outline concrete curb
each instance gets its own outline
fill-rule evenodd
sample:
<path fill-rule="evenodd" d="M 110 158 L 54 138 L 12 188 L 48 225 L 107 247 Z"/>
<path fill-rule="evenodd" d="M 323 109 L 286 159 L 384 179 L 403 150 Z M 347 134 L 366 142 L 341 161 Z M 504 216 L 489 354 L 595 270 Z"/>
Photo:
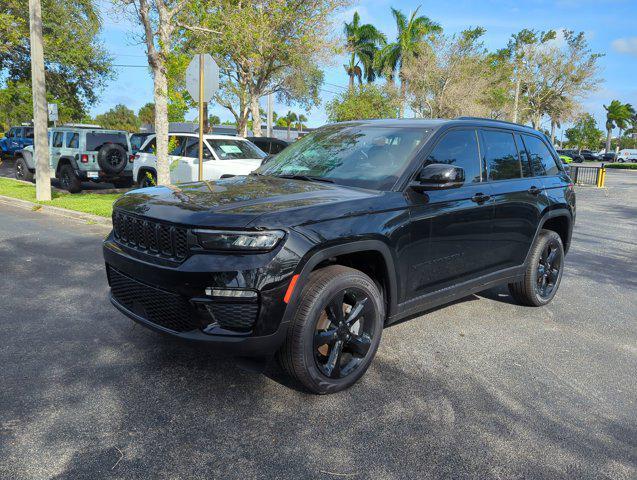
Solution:
<path fill-rule="evenodd" d="M 0 204 L 5 204 L 34 211 L 41 211 L 87 223 L 103 225 L 104 226 L 112 227 L 112 222 L 110 218 L 100 216 L 87 213 L 70 210 L 53 206 L 45 205 L 11 197 L 0 195 Z"/>

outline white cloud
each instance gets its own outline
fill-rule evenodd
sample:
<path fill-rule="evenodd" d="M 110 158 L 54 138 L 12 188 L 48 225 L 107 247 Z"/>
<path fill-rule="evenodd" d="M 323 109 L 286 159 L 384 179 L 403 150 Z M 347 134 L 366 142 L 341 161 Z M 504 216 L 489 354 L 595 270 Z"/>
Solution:
<path fill-rule="evenodd" d="M 637 37 L 631 37 L 629 38 L 621 38 L 617 39 L 612 42 L 612 46 L 614 50 L 618 52 L 637 56 Z"/>

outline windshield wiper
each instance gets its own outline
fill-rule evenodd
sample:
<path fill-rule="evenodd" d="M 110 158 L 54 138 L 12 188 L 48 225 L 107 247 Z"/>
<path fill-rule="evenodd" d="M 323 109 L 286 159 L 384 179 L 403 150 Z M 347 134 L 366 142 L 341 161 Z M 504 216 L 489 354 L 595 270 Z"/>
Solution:
<path fill-rule="evenodd" d="M 282 174 L 280 175 L 274 175 L 280 178 L 284 178 L 291 179 L 306 181 L 314 181 L 330 183 L 336 183 L 332 180 L 327 178 L 306 175 L 290 174 Z"/>

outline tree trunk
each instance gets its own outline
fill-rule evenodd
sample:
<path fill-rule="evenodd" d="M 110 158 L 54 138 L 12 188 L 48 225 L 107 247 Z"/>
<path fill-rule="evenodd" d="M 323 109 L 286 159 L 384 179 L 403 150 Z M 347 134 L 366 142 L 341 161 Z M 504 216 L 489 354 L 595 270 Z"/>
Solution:
<path fill-rule="evenodd" d="M 519 77 L 519 73 L 516 79 L 515 87 L 514 102 L 512 116 L 512 122 L 517 124 L 518 120 L 519 98 L 520 94 L 521 84 L 521 80 Z"/>
<path fill-rule="evenodd" d="M 167 101 L 167 79 L 163 64 L 158 62 L 157 66 L 153 67 L 154 87 L 155 117 L 156 151 L 157 165 L 157 185 L 166 185 L 170 184 L 170 177 L 168 157 L 168 133 L 169 127 Z"/>
<path fill-rule="evenodd" d="M 211 130 L 208 111 L 208 102 L 204 102 L 203 104 L 204 120 L 204 132 L 205 134 L 209 134 Z"/>
<path fill-rule="evenodd" d="M 616 152 L 618 153 L 621 148 L 621 144 L 622 130 L 620 127 L 619 130 L 617 141 Z"/>
<path fill-rule="evenodd" d="M 258 137 L 262 137 L 261 120 L 259 104 L 259 96 L 252 92 L 250 100 L 251 112 L 253 124 L 253 136 Z"/>
<path fill-rule="evenodd" d="M 551 121 L 551 143 L 554 144 L 555 144 L 555 139 L 556 123 L 552 118 Z"/>
<path fill-rule="evenodd" d="M 350 91 L 353 91 L 355 86 L 355 81 L 354 74 L 350 71 L 348 72 L 349 76 L 349 87 Z"/>
<path fill-rule="evenodd" d="M 609 153 L 611 148 L 612 128 L 608 128 L 607 126 L 607 137 L 606 144 L 605 153 Z"/>
<path fill-rule="evenodd" d="M 400 88 L 400 99 L 399 118 L 404 118 L 405 113 L 406 93 L 407 88 L 406 81 L 404 77 L 401 73 L 400 78 L 401 83 Z"/>

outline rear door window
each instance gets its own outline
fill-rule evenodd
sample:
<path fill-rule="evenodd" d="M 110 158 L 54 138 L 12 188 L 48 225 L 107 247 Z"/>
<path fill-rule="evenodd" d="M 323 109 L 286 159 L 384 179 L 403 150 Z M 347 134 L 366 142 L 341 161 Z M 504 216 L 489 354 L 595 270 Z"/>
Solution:
<path fill-rule="evenodd" d="M 67 135 L 66 146 L 68 148 L 77 149 L 79 146 L 79 133 L 76 132 L 72 133 L 69 132 Z"/>
<path fill-rule="evenodd" d="M 58 131 L 54 133 L 52 146 L 56 148 L 58 148 L 62 147 L 63 143 L 63 132 Z"/>
<path fill-rule="evenodd" d="M 445 134 L 428 156 L 423 166 L 431 164 L 448 164 L 463 168 L 465 173 L 465 181 L 468 183 L 480 182 L 482 179 L 482 170 L 479 155 L 477 136 L 475 129 L 454 129 Z"/>
<path fill-rule="evenodd" d="M 144 153 L 154 154 L 156 149 L 156 142 L 155 138 L 152 138 L 140 151 Z"/>
<path fill-rule="evenodd" d="M 514 139 L 513 134 L 510 132 L 495 130 L 482 130 L 483 146 L 483 153 L 487 166 L 489 174 L 489 179 L 493 181 L 511 179 L 521 178 L 522 172 L 518 153 Z"/>
<path fill-rule="evenodd" d="M 25 138 L 33 139 L 34 137 L 34 129 L 30 127 L 26 127 L 24 133 L 25 131 Z"/>
<path fill-rule="evenodd" d="M 176 156 L 181 156 L 187 139 L 187 137 L 181 136 L 169 136 L 169 155 Z"/>
<path fill-rule="evenodd" d="M 555 160 L 548 147 L 540 138 L 530 135 L 523 135 L 525 145 L 533 167 L 534 171 L 536 175 L 557 175 L 560 170 Z"/>
<path fill-rule="evenodd" d="M 126 133 L 104 132 L 88 132 L 86 135 L 86 151 L 97 151 L 105 144 L 110 143 L 119 144 L 128 151 L 128 141 Z"/>

